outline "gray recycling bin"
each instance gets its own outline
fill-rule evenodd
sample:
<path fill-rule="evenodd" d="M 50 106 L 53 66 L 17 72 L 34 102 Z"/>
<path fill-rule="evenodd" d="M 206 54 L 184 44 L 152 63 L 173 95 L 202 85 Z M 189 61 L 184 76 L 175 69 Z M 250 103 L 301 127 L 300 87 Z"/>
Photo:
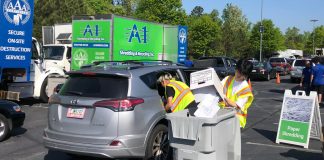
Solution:
<path fill-rule="evenodd" d="M 169 134 L 170 146 L 174 148 L 174 154 L 173 159 L 176 160 L 241 160 L 241 135 L 239 122 L 235 115 L 235 111 L 232 109 L 220 109 L 214 117 L 215 118 L 202 118 L 190 116 L 188 110 L 167 114 L 166 118 L 169 122 Z"/>

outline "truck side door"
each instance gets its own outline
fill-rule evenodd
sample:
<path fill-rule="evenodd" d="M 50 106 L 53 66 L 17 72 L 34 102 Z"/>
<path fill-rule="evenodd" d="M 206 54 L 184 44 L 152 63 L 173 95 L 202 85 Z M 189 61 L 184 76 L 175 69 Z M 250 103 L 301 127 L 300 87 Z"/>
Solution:
<path fill-rule="evenodd" d="M 40 46 L 39 48 L 38 43 L 37 41 L 33 39 L 32 44 L 32 54 L 31 58 L 30 73 L 30 81 L 35 81 L 35 79 L 39 78 L 40 73 L 41 75 L 42 69 L 42 63 L 40 59 Z"/>

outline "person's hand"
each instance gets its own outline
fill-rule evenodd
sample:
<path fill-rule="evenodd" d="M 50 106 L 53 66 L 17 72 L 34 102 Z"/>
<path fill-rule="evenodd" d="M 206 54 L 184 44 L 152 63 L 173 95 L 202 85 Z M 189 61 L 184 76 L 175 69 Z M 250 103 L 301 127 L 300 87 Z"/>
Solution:
<path fill-rule="evenodd" d="M 236 107 L 236 103 L 229 99 L 230 98 L 225 97 L 224 100 L 226 106 L 229 107 L 234 107 L 235 108 Z"/>
<path fill-rule="evenodd" d="M 299 85 L 301 88 L 303 86 L 301 82 Z"/>

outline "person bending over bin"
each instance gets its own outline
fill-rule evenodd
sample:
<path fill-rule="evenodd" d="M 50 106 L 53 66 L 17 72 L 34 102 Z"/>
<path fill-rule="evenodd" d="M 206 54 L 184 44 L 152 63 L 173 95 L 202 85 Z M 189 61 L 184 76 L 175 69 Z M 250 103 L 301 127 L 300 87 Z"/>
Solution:
<path fill-rule="evenodd" d="M 194 96 L 191 91 L 189 87 L 184 83 L 179 81 L 173 80 L 171 74 L 167 73 L 162 73 L 158 79 L 158 84 L 159 82 L 163 88 L 164 86 L 164 94 L 162 97 L 162 101 L 164 101 L 164 108 L 167 113 L 169 113 L 181 111 L 188 108 L 195 108 L 197 107 L 196 103 L 194 99 Z"/>
<path fill-rule="evenodd" d="M 249 61 L 240 59 L 237 63 L 235 72 L 235 76 L 229 76 L 225 77 L 222 81 L 222 84 L 224 88 L 224 93 L 226 97 L 225 97 L 224 101 L 220 102 L 219 106 L 222 108 L 227 107 L 232 107 L 236 109 L 236 116 L 238 117 L 240 124 L 241 128 L 244 128 L 246 124 L 247 112 L 254 98 L 251 88 L 247 81 L 247 79 L 253 68 L 253 64 Z"/>

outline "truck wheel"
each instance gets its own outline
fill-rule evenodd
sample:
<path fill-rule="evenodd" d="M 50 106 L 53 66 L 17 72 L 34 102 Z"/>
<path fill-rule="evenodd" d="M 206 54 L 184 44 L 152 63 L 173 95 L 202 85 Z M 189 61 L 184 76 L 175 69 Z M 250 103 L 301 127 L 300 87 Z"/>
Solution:
<path fill-rule="evenodd" d="M 47 86 L 48 82 L 48 78 L 46 78 L 43 83 L 41 87 L 40 98 L 43 102 L 47 103 L 48 101 L 48 97 L 49 99 L 48 94 L 48 90 L 47 92 L 48 88 L 48 84 Z"/>
<path fill-rule="evenodd" d="M 154 128 L 154 129 L 148 140 L 147 149 L 146 147 L 146 152 L 144 160 L 167 160 L 171 159 L 172 149 L 169 145 L 168 134 L 168 130 L 167 126 L 160 124 Z"/>
<path fill-rule="evenodd" d="M 1 114 L 0 115 L 0 142 L 4 140 L 9 136 L 10 132 L 10 125 L 9 121 L 6 117 Z"/>

